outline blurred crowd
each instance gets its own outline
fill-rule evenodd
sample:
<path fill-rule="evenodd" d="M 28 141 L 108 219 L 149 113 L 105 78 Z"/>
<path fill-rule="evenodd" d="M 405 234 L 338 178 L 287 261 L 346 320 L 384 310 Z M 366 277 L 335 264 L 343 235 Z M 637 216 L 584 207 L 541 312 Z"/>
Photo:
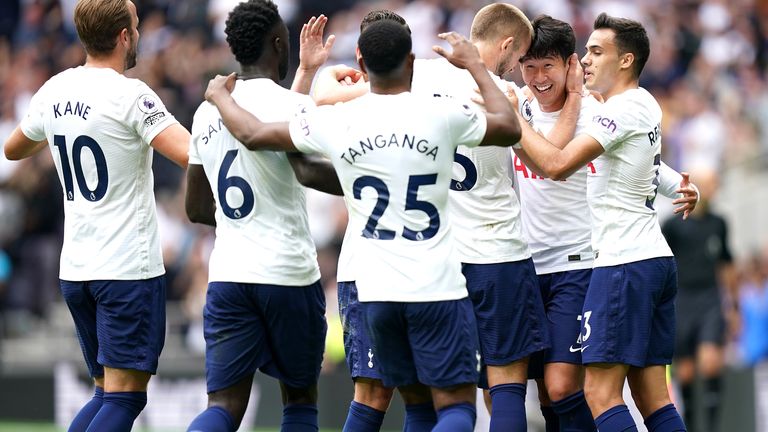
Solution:
<path fill-rule="evenodd" d="M 648 28 L 653 50 L 640 82 L 660 100 L 664 113 L 664 161 L 678 170 L 705 169 L 721 174 L 736 167 L 757 172 L 768 170 L 768 1 L 760 0 L 516 0 L 531 19 L 542 12 L 571 23 L 577 33 L 577 50 L 581 53 L 595 16 L 600 12 L 637 19 Z M 48 315 L 52 303 L 58 301 L 58 268 L 63 213 L 60 184 L 49 151 L 20 162 L 0 161 L 0 334 L 20 338 Z M 223 29 L 226 16 L 239 0 L 135 0 L 140 20 L 139 64 L 127 74 L 142 79 L 159 94 L 171 112 L 188 128 L 208 81 L 214 74 L 235 71 L 237 66 L 225 43 Z M 0 140 L 4 141 L 26 111 L 31 95 L 53 74 L 85 62 L 71 19 L 76 0 L 1 0 L 0 5 Z M 451 29 L 467 35 L 475 12 L 489 1 L 476 0 L 276 0 L 292 34 L 294 70 L 298 59 L 297 34 L 309 17 L 323 13 L 330 17 L 326 33 L 338 36 L 330 62 L 352 64 L 360 20 L 370 9 L 394 9 L 408 21 L 414 37 L 414 51 L 418 57 L 434 57 L 431 47 L 438 42 L 435 34 Z M 191 330 L 187 348 L 198 353 L 205 347 L 198 333 L 207 280 L 207 261 L 213 242 L 213 230 L 188 223 L 184 211 L 184 172 L 155 153 L 154 174 L 164 252 L 169 278 L 169 297 L 182 303 Z M 752 363 L 768 358 L 768 330 L 768 254 L 762 251 L 735 250 L 739 289 L 724 298 L 729 304 L 742 306 L 730 325 L 730 337 L 743 359 Z M 335 265 L 347 215 L 340 199 L 308 192 L 308 210 L 328 299 L 329 316 L 335 315 Z"/>

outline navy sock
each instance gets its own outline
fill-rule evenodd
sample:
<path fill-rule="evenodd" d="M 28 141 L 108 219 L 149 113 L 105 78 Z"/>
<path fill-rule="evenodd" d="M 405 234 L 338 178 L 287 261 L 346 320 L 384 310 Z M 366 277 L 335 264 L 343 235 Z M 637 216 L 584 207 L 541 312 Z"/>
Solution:
<path fill-rule="evenodd" d="M 437 415 L 433 403 L 429 402 L 428 403 L 416 404 L 406 404 L 405 409 L 406 411 L 403 432 L 430 432 L 437 423 Z"/>
<path fill-rule="evenodd" d="M 682 419 L 673 404 L 668 404 L 653 413 L 645 419 L 645 424 L 650 432 L 684 432 L 687 430 Z"/>
<path fill-rule="evenodd" d="M 226 409 L 218 406 L 213 406 L 208 408 L 197 416 L 190 425 L 187 430 L 189 432 L 232 432 L 236 431 L 232 417 Z"/>
<path fill-rule="evenodd" d="M 541 405 L 540 408 L 543 416 L 545 420 L 545 432 L 560 432 L 560 421 L 558 416 L 554 410 L 551 406 L 545 406 Z"/>
<path fill-rule="evenodd" d="M 638 430 L 626 405 L 618 405 L 611 408 L 603 413 L 595 419 L 595 424 L 600 432 L 637 432 Z"/>
<path fill-rule="evenodd" d="M 146 405 L 147 401 L 147 392 L 105 392 L 103 396 L 103 402 L 102 406 L 88 427 L 87 432 L 100 432 L 104 431 L 117 432 L 130 432 L 132 428 L 133 423 Z"/>
<path fill-rule="evenodd" d="M 96 386 L 93 398 L 81 408 L 81 409 L 72 421 L 68 430 L 68 432 L 85 432 L 93 419 L 100 409 L 103 403 L 103 388 Z"/>
<path fill-rule="evenodd" d="M 585 399 L 583 391 L 579 391 L 571 395 L 558 401 L 552 401 L 552 408 L 559 418 L 562 432 L 592 432 L 596 430 L 595 423 L 590 410 Z"/>
<path fill-rule="evenodd" d="M 513 383 L 511 384 L 502 384 L 496 385 L 490 388 L 490 392 L 492 403 L 492 407 L 490 419 L 490 432 L 527 432 L 527 423 L 525 407 L 526 384 Z"/>
<path fill-rule="evenodd" d="M 281 432 L 313 432 L 318 431 L 318 410 L 316 405 L 302 404 L 290 404 L 283 407 L 283 412 Z"/>
<path fill-rule="evenodd" d="M 343 432 L 378 432 L 380 429 L 384 418 L 385 412 L 381 411 L 360 403 L 352 401 L 349 408 L 348 415 L 343 428 Z"/>
<path fill-rule="evenodd" d="M 473 432 L 476 418 L 476 409 L 474 405 L 467 403 L 461 403 L 450 405 L 441 409 L 437 413 L 438 422 L 432 430 L 434 432 Z"/>

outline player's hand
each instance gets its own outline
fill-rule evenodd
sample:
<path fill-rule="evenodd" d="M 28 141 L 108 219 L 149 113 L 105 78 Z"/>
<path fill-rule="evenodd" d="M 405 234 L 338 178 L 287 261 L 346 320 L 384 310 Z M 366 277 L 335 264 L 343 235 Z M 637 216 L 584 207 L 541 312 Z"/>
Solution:
<path fill-rule="evenodd" d="M 569 56 L 568 60 L 566 80 L 566 88 L 567 92 L 572 93 L 583 94 L 584 86 L 583 69 L 579 61 L 577 54 L 574 53 Z"/>
<path fill-rule="evenodd" d="M 532 102 L 535 96 L 534 95 L 528 86 L 526 86 L 521 89 L 526 98 L 529 102 Z"/>
<path fill-rule="evenodd" d="M 673 205 L 681 205 L 673 210 L 674 215 L 683 212 L 683 220 L 687 219 L 691 212 L 694 210 L 699 199 L 699 194 L 698 189 L 694 184 L 690 182 L 689 173 L 681 171 L 682 179 L 680 186 L 675 192 L 684 196 L 673 200 Z"/>
<path fill-rule="evenodd" d="M 516 111 L 518 111 L 519 107 L 519 101 L 515 87 L 512 83 L 507 83 L 507 89 L 506 94 L 507 98 L 512 106 L 515 110 Z"/>
<path fill-rule="evenodd" d="M 215 105 L 220 98 L 228 96 L 233 90 L 235 86 L 237 78 L 237 73 L 232 73 L 227 76 L 218 75 L 209 81 L 205 94 L 206 101 Z"/>
<path fill-rule="evenodd" d="M 602 94 L 595 90 L 588 90 L 585 85 L 583 92 L 584 91 L 584 96 L 591 96 L 597 100 L 598 102 L 603 103 L 605 102 L 603 97 Z"/>
<path fill-rule="evenodd" d="M 452 64 L 457 67 L 464 69 L 468 69 L 473 66 L 482 65 L 482 61 L 476 47 L 468 40 L 463 36 L 455 32 L 439 33 L 438 37 L 448 42 L 452 48 L 452 52 L 448 52 L 443 48 L 439 46 L 433 46 L 433 50 L 440 55 L 444 57 Z"/>
<path fill-rule="evenodd" d="M 319 17 L 311 17 L 309 21 L 303 25 L 300 34 L 300 49 L 299 56 L 300 60 L 299 69 L 315 71 L 326 62 L 335 41 L 335 35 L 329 35 L 325 43 L 323 43 L 324 29 L 328 20 L 326 16 L 321 14 Z"/>
<path fill-rule="evenodd" d="M 345 65 L 341 64 L 332 67 L 332 74 L 334 75 L 335 81 L 339 82 L 339 84 L 346 86 L 356 84 L 360 82 L 365 82 L 364 75 L 362 72 L 354 68 L 349 67 Z"/>

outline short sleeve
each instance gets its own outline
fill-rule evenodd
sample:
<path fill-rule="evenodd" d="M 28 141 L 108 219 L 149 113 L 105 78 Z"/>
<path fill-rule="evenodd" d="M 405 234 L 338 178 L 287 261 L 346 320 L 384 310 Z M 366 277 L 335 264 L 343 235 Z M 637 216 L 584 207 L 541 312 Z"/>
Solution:
<path fill-rule="evenodd" d="M 20 124 L 20 128 L 23 134 L 29 139 L 33 141 L 41 141 L 47 138 L 46 137 L 44 127 L 44 121 L 45 99 L 44 95 L 46 91 L 46 86 L 44 85 L 31 99 L 27 114 L 22 120 Z"/>
<path fill-rule="evenodd" d="M 447 103 L 445 109 L 446 113 L 445 117 L 448 122 L 452 138 L 457 145 L 461 145 L 469 147 L 476 147 L 481 143 L 485 136 L 487 128 L 487 119 L 484 113 L 479 109 L 468 103 Z"/>
<path fill-rule="evenodd" d="M 289 130 L 292 141 L 297 150 L 303 153 L 319 153 L 328 156 L 330 151 L 329 146 L 334 142 L 341 140 L 334 131 L 334 125 L 338 125 L 338 118 L 334 119 L 334 106 L 325 106 L 317 107 L 310 105 L 301 105 L 294 116 L 289 123 Z"/>
<path fill-rule="evenodd" d="M 509 82 L 510 86 L 515 93 L 518 100 L 518 109 L 523 119 L 532 127 L 534 127 L 533 114 L 533 109 L 531 101 L 522 89 L 518 87 L 515 83 Z M 507 89 L 504 89 L 506 94 Z"/>
<path fill-rule="evenodd" d="M 203 113 L 207 102 L 203 102 L 196 112 L 193 118 L 190 143 L 188 153 L 189 159 L 188 163 L 191 164 L 202 165 L 202 160 L 200 157 L 198 149 L 201 141 L 205 135 L 207 123 L 204 119 Z"/>
<path fill-rule="evenodd" d="M 141 81 L 138 81 L 138 85 L 134 87 L 132 93 L 126 99 L 131 101 L 126 110 L 127 121 L 141 138 L 143 142 L 149 145 L 156 136 L 166 128 L 173 124 L 178 123 L 174 116 L 169 112 L 157 94 Z"/>
<path fill-rule="evenodd" d="M 632 111 L 630 106 L 622 103 L 621 99 L 614 97 L 596 109 L 591 121 L 586 128 L 585 133 L 591 136 L 601 144 L 605 151 L 608 151 L 616 145 L 624 141 L 637 131 L 638 125 L 637 113 Z"/>

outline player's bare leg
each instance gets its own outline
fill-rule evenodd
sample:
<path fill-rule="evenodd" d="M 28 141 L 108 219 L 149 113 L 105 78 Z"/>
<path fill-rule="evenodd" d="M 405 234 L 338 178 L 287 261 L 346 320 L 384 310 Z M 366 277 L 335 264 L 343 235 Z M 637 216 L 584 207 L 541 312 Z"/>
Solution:
<path fill-rule="evenodd" d="M 432 398 L 432 392 L 429 387 L 421 384 L 397 387 L 405 404 L 406 413 L 405 418 L 404 430 L 410 432 L 431 432 L 437 423 L 437 415 Z"/>
<path fill-rule="evenodd" d="M 476 393 L 476 383 L 469 383 L 447 388 L 431 388 L 431 393 L 435 409 L 437 412 L 438 422 L 432 430 L 435 432 L 461 432 L 474 430 L 474 426 L 476 417 L 475 405 Z"/>
<path fill-rule="evenodd" d="M 538 395 L 543 414 L 545 418 L 547 430 L 560 431 L 559 418 L 553 408 L 553 401 L 564 401 L 581 392 L 583 388 L 584 374 L 584 368 L 580 365 L 561 362 L 553 362 L 545 364 L 544 369 L 544 379 L 537 379 Z"/>
<path fill-rule="evenodd" d="M 248 404 L 254 375 L 250 374 L 231 386 L 223 389 L 208 393 L 208 410 L 201 414 L 198 418 L 204 415 L 212 415 L 207 413 L 215 413 L 222 416 L 228 416 L 234 430 L 239 428 Z M 189 431 L 195 430 L 195 421 L 191 424 Z"/>
<path fill-rule="evenodd" d="M 357 377 L 354 381 L 354 398 L 350 405 L 345 423 L 343 429 L 346 432 L 360 432 L 377 431 L 380 429 L 385 414 L 388 408 L 392 398 L 394 389 L 384 386 L 381 380 L 362 377 Z"/>
<path fill-rule="evenodd" d="M 394 389 L 389 387 L 385 387 L 381 380 L 359 377 L 354 381 L 354 401 L 380 411 L 387 412 L 394 393 Z"/>
<path fill-rule="evenodd" d="M 542 408 L 542 412 L 551 417 L 547 419 L 547 427 L 550 431 L 549 423 L 554 423 L 558 428 L 562 427 L 568 430 L 595 431 L 596 427 L 583 392 L 585 371 L 583 365 L 563 362 L 553 362 L 545 364 L 544 375 L 544 380 L 537 380 Z M 546 397 L 542 399 L 542 392 Z M 553 427 L 551 430 L 560 430 Z"/>
<path fill-rule="evenodd" d="M 595 363 L 586 366 L 584 390 L 587 401 L 593 416 L 596 420 L 601 414 L 618 405 L 624 405 L 625 403 L 622 397 L 624 382 L 628 372 L 628 365 L 616 364 Z"/>
<path fill-rule="evenodd" d="M 317 426 L 317 419 L 318 411 L 317 406 L 318 392 L 316 384 L 306 388 L 297 388 L 288 386 L 282 382 L 280 384 L 283 404 L 282 431 L 305 431 L 316 430 Z"/>
<path fill-rule="evenodd" d="M 143 409 L 147 402 L 146 389 L 152 374 L 143 371 L 113 368 L 104 366 L 104 377 L 96 380 L 97 384 L 102 383 L 104 389 L 102 406 L 89 424 L 88 430 L 108 430 L 117 432 L 130 431 L 133 422 Z"/>
<path fill-rule="evenodd" d="M 642 368 L 630 367 L 627 377 L 633 398 L 644 419 L 646 425 L 651 432 L 660 431 L 686 431 L 685 426 L 670 399 L 666 381 L 666 365 L 655 365 Z"/>

